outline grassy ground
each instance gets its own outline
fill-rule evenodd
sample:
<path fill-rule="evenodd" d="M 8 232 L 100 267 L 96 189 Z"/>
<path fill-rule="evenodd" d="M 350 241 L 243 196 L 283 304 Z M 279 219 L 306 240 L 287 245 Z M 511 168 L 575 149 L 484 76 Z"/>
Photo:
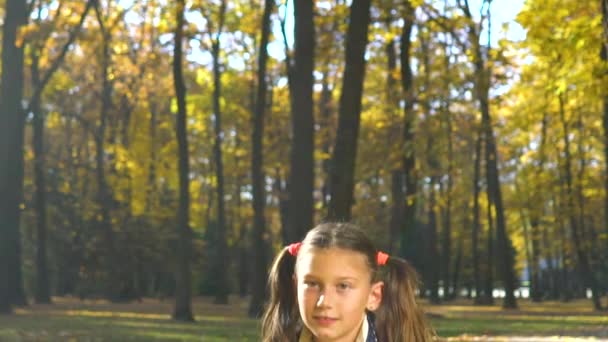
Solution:
<path fill-rule="evenodd" d="M 101 301 L 83 301 L 67 298 L 54 298 L 55 305 L 34 305 L 17 311 L 15 315 L 0 317 L 0 341 L 203 341 L 207 342 L 232 341 L 259 341 L 258 321 L 246 318 L 247 301 L 234 298 L 229 306 L 212 305 L 210 298 L 197 298 L 193 303 L 196 319 L 196 323 L 178 323 L 170 320 L 172 302 L 147 299 L 140 303 L 112 304 Z M 465 301 L 459 301 L 448 305 L 428 306 L 432 324 L 440 336 L 454 340 L 474 340 L 473 336 L 541 335 L 550 336 L 591 336 L 608 339 L 608 315 L 604 313 L 594 313 L 587 301 L 578 301 L 565 304 L 553 302 L 536 305 L 521 301 L 519 310 L 505 311 L 497 307 L 476 307 Z"/>

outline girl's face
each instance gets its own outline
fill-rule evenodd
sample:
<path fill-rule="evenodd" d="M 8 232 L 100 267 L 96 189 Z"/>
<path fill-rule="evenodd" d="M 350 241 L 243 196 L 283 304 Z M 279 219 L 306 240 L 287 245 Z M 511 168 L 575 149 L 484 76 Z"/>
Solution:
<path fill-rule="evenodd" d="M 321 249 L 305 249 L 298 256 L 296 268 L 297 296 L 300 314 L 304 323 L 316 338 L 317 342 L 353 342 L 359 333 L 365 314 L 365 309 L 374 311 L 379 305 L 381 300 L 382 282 L 371 284 L 371 271 L 366 262 L 366 257 L 360 253 L 339 248 Z"/>

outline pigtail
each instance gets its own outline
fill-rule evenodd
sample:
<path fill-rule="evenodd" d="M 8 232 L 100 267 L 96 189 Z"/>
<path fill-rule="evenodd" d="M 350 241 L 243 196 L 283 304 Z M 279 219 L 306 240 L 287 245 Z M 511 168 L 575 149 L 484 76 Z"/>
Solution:
<path fill-rule="evenodd" d="M 391 256 L 387 261 L 383 269 L 379 270 L 382 276 L 384 283 L 382 302 L 379 308 L 375 311 L 377 332 L 380 341 L 401 342 L 409 341 L 424 342 L 433 341 L 435 334 L 426 321 L 423 311 L 416 301 L 416 290 L 418 286 L 418 278 L 416 272 L 405 260 Z"/>
<path fill-rule="evenodd" d="M 296 289 L 294 279 L 294 271 L 296 258 L 290 254 L 285 247 L 275 259 L 269 275 L 270 302 L 268 304 L 262 320 L 262 338 L 263 342 L 285 342 L 296 341 L 296 334 L 299 317 L 298 309 L 296 301 Z"/>

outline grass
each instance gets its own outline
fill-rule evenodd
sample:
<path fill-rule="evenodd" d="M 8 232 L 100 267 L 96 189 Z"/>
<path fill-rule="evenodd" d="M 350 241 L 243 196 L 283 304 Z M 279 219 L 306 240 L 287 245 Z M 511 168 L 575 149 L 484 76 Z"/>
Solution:
<path fill-rule="evenodd" d="M 0 341 L 203 341 L 207 342 L 248 341 L 259 341 L 259 322 L 246 317 L 247 304 L 246 300 L 232 298 L 231 305 L 226 306 L 214 305 L 209 298 L 196 298 L 193 303 L 196 323 L 181 323 L 170 320 L 172 302 L 147 299 L 140 303 L 114 304 L 101 301 L 81 301 L 69 298 L 54 298 L 54 305 L 33 305 L 16 311 L 14 315 L 0 316 Z M 587 301 L 577 301 L 565 304 L 556 302 L 550 302 L 537 305 L 522 301 L 518 310 L 503 310 L 496 306 L 477 307 L 466 301 L 459 301 L 445 305 L 428 306 L 427 310 L 432 314 L 431 323 L 441 337 L 449 337 L 469 335 L 486 336 L 508 335 L 595 336 L 608 337 L 608 316 L 604 313 L 594 313 Z"/>

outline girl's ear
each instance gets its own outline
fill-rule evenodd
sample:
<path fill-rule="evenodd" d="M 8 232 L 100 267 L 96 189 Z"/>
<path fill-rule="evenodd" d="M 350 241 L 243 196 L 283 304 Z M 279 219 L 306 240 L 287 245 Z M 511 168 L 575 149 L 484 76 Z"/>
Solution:
<path fill-rule="evenodd" d="M 374 311 L 377 310 L 381 303 L 382 299 L 382 293 L 384 285 L 384 282 L 380 281 L 372 284 L 370 293 L 368 297 L 368 300 L 366 308 L 370 311 Z"/>

